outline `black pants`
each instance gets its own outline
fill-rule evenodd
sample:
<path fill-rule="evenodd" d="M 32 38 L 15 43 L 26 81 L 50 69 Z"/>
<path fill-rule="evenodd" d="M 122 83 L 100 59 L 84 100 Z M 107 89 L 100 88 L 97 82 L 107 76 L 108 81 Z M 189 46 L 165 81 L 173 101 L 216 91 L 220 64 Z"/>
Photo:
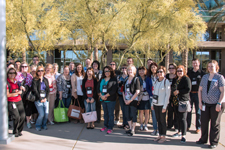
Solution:
<path fill-rule="evenodd" d="M 137 102 L 139 101 L 134 101 L 136 100 L 132 101 L 129 105 L 125 105 L 125 115 L 127 119 L 127 121 L 132 121 L 133 123 L 137 122 Z"/>
<path fill-rule="evenodd" d="M 117 95 L 116 99 L 115 112 L 115 119 L 117 122 L 120 118 L 120 107 L 119 96 Z"/>
<path fill-rule="evenodd" d="M 14 129 L 13 130 L 13 134 L 17 134 L 22 132 L 24 126 L 25 118 L 25 113 L 23 104 L 22 100 L 18 102 L 9 102 L 8 103 L 8 109 L 9 113 L 12 117 L 13 121 L 13 125 Z M 13 103 L 16 105 L 16 108 L 13 108 Z"/>
<path fill-rule="evenodd" d="M 172 128 L 174 126 L 175 129 L 178 129 L 178 124 L 177 120 L 178 120 L 176 115 L 174 111 L 174 107 L 171 106 L 171 103 L 169 103 L 167 109 L 167 114 L 168 112 L 167 116 L 168 114 L 167 121 L 167 126 L 168 128 Z"/>
<path fill-rule="evenodd" d="M 98 97 L 96 101 L 96 106 L 97 116 L 97 120 L 100 121 L 101 119 L 101 103 L 99 97 Z"/>
<path fill-rule="evenodd" d="M 225 107 L 225 102 L 223 102 L 221 107 L 221 111 L 219 112 L 216 111 L 216 104 L 206 104 L 205 111 L 201 111 L 201 132 L 202 134 L 200 140 L 202 142 L 207 143 L 208 139 L 208 135 L 209 121 L 211 125 L 210 131 L 210 135 L 209 133 L 210 138 L 209 138 L 211 146 L 212 145 L 218 145 L 219 140 L 220 136 L 220 127 L 221 117 L 224 111 Z"/>
<path fill-rule="evenodd" d="M 166 136 L 166 129 L 167 131 L 166 126 L 166 112 L 164 113 L 162 113 L 163 106 L 159 106 L 153 105 L 154 107 L 156 118 L 158 125 L 158 129 L 160 137 L 161 136 Z"/>
<path fill-rule="evenodd" d="M 177 115 L 178 119 L 178 131 L 182 133 L 182 135 L 186 135 L 187 127 L 187 112 L 179 112 L 178 110 L 178 106 L 174 106 L 174 110 L 176 115 Z"/>

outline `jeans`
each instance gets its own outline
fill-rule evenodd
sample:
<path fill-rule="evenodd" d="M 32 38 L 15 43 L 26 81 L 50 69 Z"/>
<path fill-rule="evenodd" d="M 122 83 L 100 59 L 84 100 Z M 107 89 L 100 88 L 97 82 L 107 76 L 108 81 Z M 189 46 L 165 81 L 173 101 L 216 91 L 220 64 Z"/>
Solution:
<path fill-rule="evenodd" d="M 36 122 L 36 128 L 41 128 L 42 126 L 42 128 L 46 127 L 47 122 L 48 118 L 49 108 L 49 102 L 47 101 L 43 103 L 42 103 L 39 101 L 35 101 L 35 105 L 39 114 L 37 119 Z"/>
<path fill-rule="evenodd" d="M 196 129 L 200 129 L 201 127 L 201 111 L 199 107 L 199 104 L 198 93 L 190 93 L 191 103 L 191 107 L 192 109 L 193 107 L 193 102 L 195 106 L 196 118 Z M 187 120 L 188 128 L 192 127 L 191 126 L 192 116 L 192 110 L 191 108 L 191 113 L 190 111 L 187 116 Z"/>
<path fill-rule="evenodd" d="M 157 128 L 157 122 L 155 112 L 154 110 L 151 110 L 152 119 L 153 123 L 153 129 L 156 130 L 157 130 L 158 126 Z M 152 98 L 150 98 L 150 107 L 151 109 Z"/>
<path fill-rule="evenodd" d="M 119 96 L 119 100 L 122 112 L 123 118 L 123 125 L 128 125 L 127 119 L 125 115 L 125 103 L 123 99 L 123 96 Z"/>
<path fill-rule="evenodd" d="M 114 108 L 115 110 L 116 101 L 106 102 L 102 101 L 102 104 L 104 112 L 104 127 L 105 127 L 112 130 L 114 125 Z"/>
<path fill-rule="evenodd" d="M 92 103 L 87 103 L 86 100 L 84 100 L 84 104 L 86 112 L 89 112 L 96 111 L 96 101 L 95 101 Z"/>
<path fill-rule="evenodd" d="M 70 95 L 69 93 L 67 98 L 62 98 L 62 100 L 64 104 L 65 107 L 68 108 L 69 108 L 69 107 L 71 103 L 71 93 Z M 61 106 L 62 108 L 62 105 Z"/>

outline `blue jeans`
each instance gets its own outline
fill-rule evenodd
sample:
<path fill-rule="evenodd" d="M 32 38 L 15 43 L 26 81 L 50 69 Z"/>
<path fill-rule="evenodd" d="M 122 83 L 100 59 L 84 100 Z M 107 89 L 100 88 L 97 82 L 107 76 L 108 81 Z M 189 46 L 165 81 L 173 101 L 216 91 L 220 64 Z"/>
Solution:
<path fill-rule="evenodd" d="M 106 102 L 102 101 L 102 104 L 104 112 L 104 127 L 108 128 L 109 129 L 113 129 L 114 123 L 114 111 L 116 103 L 116 101 Z"/>
<path fill-rule="evenodd" d="M 156 130 L 157 130 L 158 126 L 157 128 L 157 122 L 155 112 L 154 110 L 151 110 L 152 119 L 153 123 L 153 129 Z M 150 100 L 150 107 L 151 109 L 152 98 L 148 99 Z"/>
<path fill-rule="evenodd" d="M 68 108 L 69 108 L 69 107 L 71 103 L 71 97 L 72 99 L 71 94 L 70 95 L 69 93 L 67 98 L 62 98 L 62 102 L 63 101 L 65 107 Z M 61 106 L 62 108 L 62 103 Z"/>
<path fill-rule="evenodd" d="M 96 111 L 96 102 L 95 101 L 92 103 L 87 103 L 85 99 L 84 102 L 86 112 L 89 112 Z"/>
<path fill-rule="evenodd" d="M 127 119 L 125 115 L 125 104 L 123 98 L 123 96 L 119 96 L 119 100 L 122 112 L 123 118 L 123 125 L 128 125 Z"/>
<path fill-rule="evenodd" d="M 196 129 L 200 129 L 201 127 L 201 119 L 200 121 L 201 117 L 201 111 L 199 107 L 199 104 L 198 93 L 190 93 L 191 103 L 191 109 L 192 107 L 193 109 L 193 103 L 195 106 L 196 118 L 196 122 L 195 126 L 196 124 Z M 187 127 L 189 128 L 191 127 L 192 117 L 192 109 L 191 110 L 191 112 L 188 112 L 187 119 L 187 125 L 188 123 Z"/>
<path fill-rule="evenodd" d="M 42 103 L 39 101 L 35 101 L 35 105 L 39 114 L 37 119 L 36 122 L 36 128 L 41 128 L 42 126 L 42 128 L 46 127 L 47 122 L 48 118 L 49 108 L 49 102 L 47 101 L 43 103 Z"/>

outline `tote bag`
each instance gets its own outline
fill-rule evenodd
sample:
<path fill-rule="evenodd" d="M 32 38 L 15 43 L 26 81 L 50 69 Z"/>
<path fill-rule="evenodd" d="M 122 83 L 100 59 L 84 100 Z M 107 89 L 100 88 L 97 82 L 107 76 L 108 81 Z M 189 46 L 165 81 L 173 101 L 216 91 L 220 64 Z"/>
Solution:
<path fill-rule="evenodd" d="M 67 117 L 68 108 L 65 108 L 64 104 L 62 100 L 59 100 L 59 102 L 58 107 L 54 109 L 54 121 L 57 122 L 68 122 L 69 120 L 68 115 Z M 61 102 L 62 104 L 63 107 L 61 109 Z"/>
<path fill-rule="evenodd" d="M 76 103 L 74 101 L 74 104 L 72 104 L 69 106 L 68 113 L 67 114 L 69 118 L 71 118 L 81 120 L 82 118 L 82 113 L 84 113 L 84 109 L 82 109 L 78 100 L 76 99 L 74 100 L 78 102 L 78 106 L 73 105 Z"/>
<path fill-rule="evenodd" d="M 93 122 L 97 121 L 97 115 L 96 111 L 93 111 L 92 106 L 91 109 L 92 111 L 91 112 L 83 113 L 82 114 L 83 119 L 85 123 Z"/>

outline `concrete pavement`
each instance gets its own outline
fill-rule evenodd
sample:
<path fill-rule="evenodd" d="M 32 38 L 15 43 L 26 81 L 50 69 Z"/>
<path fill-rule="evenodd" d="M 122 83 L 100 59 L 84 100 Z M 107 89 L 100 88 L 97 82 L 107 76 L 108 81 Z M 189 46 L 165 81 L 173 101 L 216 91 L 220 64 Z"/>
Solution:
<path fill-rule="evenodd" d="M 96 127 L 94 130 L 86 129 L 86 124 L 74 124 L 73 122 L 69 123 L 58 123 L 54 125 L 48 125 L 49 130 L 36 131 L 33 125 L 33 129 L 28 129 L 25 125 L 22 137 L 17 138 L 16 137 L 14 141 L 7 145 L 0 145 L 0 150 L 35 150 L 39 149 L 44 150 L 80 150 L 119 150 L 142 149 L 147 149 L 156 150 L 160 149 L 169 150 L 176 150 L 180 149 L 185 150 L 189 150 L 190 148 L 194 150 L 204 149 L 208 149 L 208 145 L 198 145 L 194 143 L 200 138 L 200 134 L 194 134 L 195 128 L 194 123 L 195 115 L 193 115 L 193 124 L 190 132 L 187 132 L 186 140 L 187 140 L 185 144 L 180 143 L 180 138 L 173 138 L 172 136 L 176 131 L 167 131 L 167 140 L 164 144 L 159 144 L 152 140 L 156 137 L 149 134 L 153 131 L 152 125 L 149 125 L 149 131 L 139 131 L 139 126 L 136 127 L 136 135 L 131 137 L 124 134 L 124 129 L 120 129 L 115 126 L 113 133 L 109 135 L 106 134 L 106 132 L 100 132 L 100 130 L 103 126 L 103 121 L 99 124 L 96 123 Z M 222 117 L 221 126 L 221 130 L 220 143 L 215 150 L 225 150 L 225 112 Z"/>

